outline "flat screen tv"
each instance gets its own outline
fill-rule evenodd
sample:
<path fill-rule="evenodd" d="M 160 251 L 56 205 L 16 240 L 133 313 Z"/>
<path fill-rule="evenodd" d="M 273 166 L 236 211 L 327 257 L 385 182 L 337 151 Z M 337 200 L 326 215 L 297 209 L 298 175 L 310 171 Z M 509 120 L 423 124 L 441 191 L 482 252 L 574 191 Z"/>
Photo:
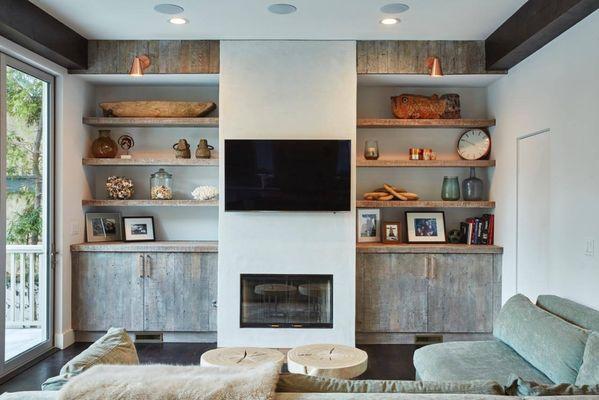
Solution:
<path fill-rule="evenodd" d="M 351 142 L 347 140 L 225 140 L 225 211 L 349 211 L 351 191 Z"/>

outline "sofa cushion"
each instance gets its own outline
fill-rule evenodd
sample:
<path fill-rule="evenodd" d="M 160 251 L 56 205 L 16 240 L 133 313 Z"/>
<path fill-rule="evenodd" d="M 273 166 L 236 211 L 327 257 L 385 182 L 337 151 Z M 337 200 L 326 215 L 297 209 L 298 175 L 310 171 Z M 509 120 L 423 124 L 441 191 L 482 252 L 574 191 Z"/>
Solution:
<path fill-rule="evenodd" d="M 537 299 L 537 305 L 547 311 L 563 319 L 583 328 L 593 331 L 599 331 L 599 311 L 593 309 L 570 300 L 553 295 L 540 295 Z"/>
<path fill-rule="evenodd" d="M 566 321 L 536 306 L 526 297 L 522 295 L 515 295 L 506 302 L 495 321 L 493 333 L 495 337 L 505 343 L 513 349 L 522 357 L 556 383 L 575 383 L 582 360 L 585 347 L 589 332 Z M 529 378 L 521 376 L 525 379 Z"/>
<path fill-rule="evenodd" d="M 126 331 L 121 328 L 110 328 L 107 333 L 82 352 L 67 363 L 61 368 L 59 376 L 50 378 L 42 384 L 42 390 L 60 390 L 67 383 L 70 378 L 79 374 L 95 365 L 102 364 L 134 365 L 139 364 L 137 352 L 134 345 Z"/>
<path fill-rule="evenodd" d="M 557 384 L 543 384 L 522 379 L 515 376 L 510 379 L 513 379 L 513 383 L 508 387 L 506 387 L 506 394 L 509 396 L 574 396 L 595 395 L 599 395 L 599 385 L 576 385 L 567 383 Z"/>
<path fill-rule="evenodd" d="M 417 350 L 414 355 L 414 362 L 419 378 L 425 381 L 456 381 L 479 380 L 490 380 L 505 384 L 511 383 L 509 377 L 514 373 L 527 379 L 545 383 L 553 383 L 550 379 L 531 365 L 508 346 L 501 342 L 493 340 L 494 341 L 450 342 L 426 346 Z"/>
<path fill-rule="evenodd" d="M 496 382 L 490 381 L 444 382 L 403 381 L 399 380 L 351 380 L 295 374 L 285 374 L 280 376 L 277 386 L 277 392 L 316 393 L 429 393 L 481 394 L 501 395 L 505 393 L 503 386 Z"/>
<path fill-rule="evenodd" d="M 587 341 L 583 358 L 583 362 L 578 374 L 576 381 L 576 385 L 599 385 L 599 332 L 592 332 Z"/>

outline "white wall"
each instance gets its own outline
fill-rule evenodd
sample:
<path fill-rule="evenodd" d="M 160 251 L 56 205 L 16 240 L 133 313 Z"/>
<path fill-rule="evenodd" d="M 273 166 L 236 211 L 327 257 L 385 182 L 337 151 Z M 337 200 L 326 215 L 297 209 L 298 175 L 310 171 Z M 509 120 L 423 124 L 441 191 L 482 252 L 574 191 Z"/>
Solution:
<path fill-rule="evenodd" d="M 87 128 L 81 124 L 81 116 L 93 110 L 93 92 L 91 86 L 77 77 L 68 74 L 66 69 L 26 49 L 0 37 L 0 50 L 55 76 L 55 150 L 56 154 L 55 171 L 55 243 L 58 254 L 54 278 L 55 288 L 54 321 L 55 345 L 60 348 L 67 347 L 75 341 L 71 325 L 71 272 L 70 245 L 83 241 L 83 221 L 81 209 L 81 199 L 89 195 L 89 186 L 81 165 L 81 156 L 89 145 L 88 141 Z"/>
<path fill-rule="evenodd" d="M 149 215 L 154 217 L 157 240 L 218 240 L 218 209 L 214 207 L 195 207 L 187 208 L 163 207 L 154 207 L 142 208 L 129 207 L 110 209 L 104 208 L 87 211 L 121 212 L 123 216 Z M 186 139 L 190 145 L 191 155 L 195 159 L 195 149 L 201 138 L 207 138 L 209 144 L 215 146 L 214 156 L 218 157 L 218 128 L 128 128 L 112 128 L 111 137 L 116 141 L 122 134 L 129 134 L 134 138 L 135 144 L 130 153 L 138 157 L 174 158 L 172 146 L 181 138 Z M 149 100 L 210 101 L 218 103 L 218 86 L 121 86 L 99 85 L 95 87 L 95 108 L 91 115 L 102 116 L 101 109 L 96 105 L 103 101 L 132 100 Z M 135 186 L 134 198 L 145 199 L 150 198 L 150 175 L 161 167 L 87 167 L 87 173 L 94 182 L 93 193 L 96 198 L 103 199 L 107 197 L 105 187 L 106 178 L 111 175 L 124 176 L 132 179 Z M 178 199 L 192 199 L 191 192 L 195 187 L 202 185 L 218 186 L 218 167 L 162 167 L 173 176 L 174 197 Z M 97 137 L 97 129 L 93 129 L 91 140 Z M 218 116 L 218 108 L 209 116 Z M 90 147 L 82 153 L 90 155 Z"/>
<path fill-rule="evenodd" d="M 276 347 L 291 347 L 312 342 L 354 343 L 355 317 L 355 206 L 351 212 L 333 213 L 270 213 L 224 213 L 224 201 L 221 195 L 219 223 L 218 330 L 218 346 L 248 345 Z M 222 149 L 225 139 L 243 138 L 306 139 L 313 138 L 350 139 L 355 150 L 356 120 L 356 89 L 355 42 L 249 41 L 222 41 L 221 46 L 220 97 L 221 107 L 220 140 Z M 334 274 L 334 329 L 240 329 L 239 324 L 240 273 L 285 273 Z M 224 190 L 224 163 L 220 165 L 220 189 Z M 352 193 L 355 189 L 355 177 L 352 177 Z"/>
<path fill-rule="evenodd" d="M 545 129 L 551 129 L 551 180 L 550 221 L 537 229 L 550 231 L 549 264 L 537 266 L 538 275 L 547 281 L 545 292 L 563 296 L 599 309 L 599 297 L 596 292 L 596 284 L 599 280 L 599 260 L 597 252 L 594 257 L 584 256 L 586 238 L 594 239 L 598 251 L 599 241 L 599 133 L 597 122 L 599 87 L 598 70 L 599 60 L 599 11 L 597 11 L 509 71 L 508 75 L 488 88 L 488 107 L 491 115 L 498 120 L 493 133 L 493 157 L 498 160 L 491 188 L 491 197 L 497 201 L 496 216 L 496 243 L 505 246 L 503 261 L 503 301 L 527 285 L 524 281 L 516 288 L 515 246 L 516 242 L 516 138 Z"/>

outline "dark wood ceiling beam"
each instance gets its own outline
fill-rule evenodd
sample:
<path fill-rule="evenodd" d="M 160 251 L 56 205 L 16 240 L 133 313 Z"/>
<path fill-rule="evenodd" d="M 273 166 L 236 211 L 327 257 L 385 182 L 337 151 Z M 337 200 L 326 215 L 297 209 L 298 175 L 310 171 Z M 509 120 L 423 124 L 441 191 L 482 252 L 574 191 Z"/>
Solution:
<path fill-rule="evenodd" d="M 599 8 L 599 0 L 529 0 L 485 40 L 486 66 L 487 70 L 502 69 L 506 70 L 514 66 L 560 35 L 574 25 Z"/>
<path fill-rule="evenodd" d="M 0 35 L 68 69 L 87 69 L 87 39 L 82 36 L 27 0 L 0 0 Z"/>

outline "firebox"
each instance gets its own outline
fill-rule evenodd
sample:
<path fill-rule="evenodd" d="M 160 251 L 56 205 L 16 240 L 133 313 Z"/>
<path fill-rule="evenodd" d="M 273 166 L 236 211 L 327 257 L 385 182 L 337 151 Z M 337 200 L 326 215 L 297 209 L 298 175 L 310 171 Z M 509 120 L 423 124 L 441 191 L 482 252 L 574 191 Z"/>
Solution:
<path fill-rule="evenodd" d="M 333 328 L 333 275 L 259 274 L 241 274 L 240 328 Z"/>

